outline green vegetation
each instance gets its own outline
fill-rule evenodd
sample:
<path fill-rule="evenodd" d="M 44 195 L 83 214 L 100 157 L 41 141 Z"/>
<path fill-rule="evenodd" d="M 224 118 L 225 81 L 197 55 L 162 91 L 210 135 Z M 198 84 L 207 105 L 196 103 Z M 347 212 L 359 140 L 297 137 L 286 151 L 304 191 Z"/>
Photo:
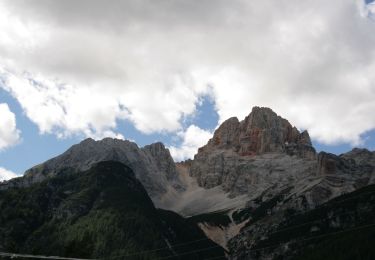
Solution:
<path fill-rule="evenodd" d="M 173 248 L 178 255 L 186 253 L 184 252 L 196 251 L 196 253 L 187 255 L 186 256 L 187 259 L 203 259 L 212 258 L 216 257 L 223 256 L 223 249 L 219 246 L 210 240 L 206 238 L 203 232 L 196 224 L 191 218 L 186 219 L 173 212 L 159 209 L 158 211 L 160 216 L 164 223 L 167 223 L 168 227 L 167 231 L 168 230 L 173 230 L 169 235 L 174 243 L 172 244 Z"/>
<path fill-rule="evenodd" d="M 352 231 L 329 237 L 318 243 L 313 247 L 305 249 L 295 260 L 313 260 L 317 259 L 324 260 L 338 259 L 343 260 L 373 260 L 375 256 L 375 249 L 374 245 L 375 239 L 375 227 L 371 227 L 360 230 Z"/>
<path fill-rule="evenodd" d="M 246 208 L 238 210 L 239 211 L 234 212 L 232 216 L 234 221 L 237 223 L 240 223 L 247 219 L 252 219 L 245 225 L 244 229 L 245 228 L 253 224 L 259 220 L 267 216 L 272 209 L 280 202 L 283 201 L 285 194 L 287 194 L 292 188 L 292 186 L 281 191 L 278 195 L 273 197 L 270 199 L 263 202 L 262 201 L 262 196 L 258 197 L 253 201 L 260 205 L 259 206 L 255 208 L 251 207 Z"/>
<path fill-rule="evenodd" d="M 252 250 L 288 243 L 289 252 L 293 252 L 295 259 L 360 259 L 375 259 L 375 226 L 373 226 L 375 218 L 375 185 L 371 185 L 351 193 L 343 195 L 315 209 L 302 214 L 297 215 L 289 214 L 289 218 L 280 225 L 276 231 L 269 234 L 267 238 L 258 242 Z M 278 257 L 283 260 L 285 255 Z"/>
<path fill-rule="evenodd" d="M 249 208 L 245 208 L 237 210 L 234 213 L 233 211 L 232 217 L 235 222 L 237 224 L 242 222 L 250 218 L 251 214 L 254 210 L 252 207 L 247 207 Z"/>
<path fill-rule="evenodd" d="M 171 257 L 201 247 L 205 247 L 216 244 L 207 241 L 182 248 L 170 248 L 168 244 L 176 244 L 205 238 L 203 233 L 198 231 L 196 226 L 183 226 L 188 223 L 177 214 L 157 211 L 142 185 L 135 177 L 131 169 L 120 163 L 114 162 L 101 162 L 87 171 L 78 173 L 64 173 L 27 188 L 15 188 L 0 192 L 0 249 L 7 252 L 52 255 L 83 258 L 130 259 L 155 259 L 161 257 Z M 208 255 L 217 256 L 223 254 L 223 250 L 219 247 L 211 251 Z M 204 259 L 197 255 L 193 258 L 187 255 L 176 259 Z M 188 234 L 184 234 L 185 229 Z"/>

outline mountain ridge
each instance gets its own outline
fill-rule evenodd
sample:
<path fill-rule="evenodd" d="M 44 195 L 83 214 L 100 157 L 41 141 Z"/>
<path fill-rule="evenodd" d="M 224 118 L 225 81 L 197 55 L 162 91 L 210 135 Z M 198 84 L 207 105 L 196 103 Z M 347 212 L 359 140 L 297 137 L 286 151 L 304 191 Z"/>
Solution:
<path fill-rule="evenodd" d="M 93 165 L 88 170 L 81 172 L 65 171 L 24 188 L 11 188 L 0 192 L 0 250 L 9 252 L 87 258 L 151 259 L 167 257 L 172 258 L 177 255 L 182 259 L 201 259 L 212 257 L 223 256 L 223 250 L 205 237 L 200 229 L 175 213 L 164 211 L 157 211 L 146 191 L 131 169 L 122 163 L 111 161 L 104 161 Z M 210 251 L 198 255 L 190 252 L 200 248 L 215 247 Z"/>
<path fill-rule="evenodd" d="M 286 120 L 268 108 L 254 107 L 251 113 L 241 121 L 236 118 L 231 118 L 225 121 L 218 127 L 210 140 L 203 147 L 199 148 L 193 160 L 178 163 L 174 162 L 167 148 L 161 143 L 156 143 L 140 148 L 133 142 L 108 138 L 98 141 L 87 139 L 69 149 L 63 154 L 30 169 L 23 177 L 0 184 L 0 192 L 15 187 L 27 187 L 60 175 L 66 172 L 77 173 L 88 169 L 100 161 L 113 160 L 126 164 L 133 170 L 137 179 L 141 182 L 155 206 L 164 210 L 170 210 L 192 219 L 210 239 L 231 251 L 229 258 L 240 259 L 243 252 L 238 252 L 239 248 L 250 251 L 255 248 L 246 246 L 251 241 L 248 234 L 261 239 L 262 235 L 284 224 L 284 215 L 292 211 L 301 214 L 308 214 L 321 205 L 327 203 L 344 194 L 351 193 L 375 183 L 375 152 L 366 149 L 354 148 L 349 152 L 338 155 L 322 152 L 316 153 L 307 130 L 300 132 Z M 262 256 L 254 256 L 245 252 L 249 259 L 266 259 L 266 253 Z"/>

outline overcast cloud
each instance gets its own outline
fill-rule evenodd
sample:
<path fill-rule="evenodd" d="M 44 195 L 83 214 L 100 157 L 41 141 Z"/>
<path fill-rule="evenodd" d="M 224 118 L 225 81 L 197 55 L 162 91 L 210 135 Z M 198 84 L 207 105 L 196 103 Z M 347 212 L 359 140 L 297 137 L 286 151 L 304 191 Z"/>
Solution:
<path fill-rule="evenodd" d="M 184 0 L 84 1 L 33 1 L 9 0 L 0 2 L 0 75 L 5 87 L 20 103 L 26 114 L 39 128 L 42 133 L 54 133 L 61 137 L 77 134 L 96 137 L 108 135 L 122 137 L 116 131 L 116 120 L 128 120 L 144 133 L 162 132 L 183 133 L 200 132 L 196 128 L 182 129 L 181 124 L 184 117 L 194 113 L 200 97 L 209 94 L 213 99 L 221 121 L 236 115 L 241 119 L 256 105 L 270 107 L 301 129 L 308 129 L 314 139 L 327 144 L 344 142 L 356 145 L 361 143 L 361 135 L 375 128 L 375 22 L 368 17 L 374 15 L 374 7 L 367 8 L 361 0 L 281 0 L 277 1 L 247 0 L 210 0 L 188 1 Z M 176 154 L 185 154 L 175 149 Z"/>
<path fill-rule="evenodd" d="M 1 151 L 13 145 L 14 145 L 19 141 L 20 137 L 20 131 L 17 129 L 16 125 L 16 121 L 14 113 L 11 112 L 7 104 L 3 103 L 1 104 L 0 105 L 0 151 Z"/>

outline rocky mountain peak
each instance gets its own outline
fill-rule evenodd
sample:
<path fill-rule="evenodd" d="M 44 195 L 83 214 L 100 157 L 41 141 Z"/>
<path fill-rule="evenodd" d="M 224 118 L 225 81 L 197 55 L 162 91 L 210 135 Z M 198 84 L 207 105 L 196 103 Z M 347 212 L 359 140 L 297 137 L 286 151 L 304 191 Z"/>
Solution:
<path fill-rule="evenodd" d="M 240 123 L 237 117 L 232 117 L 223 122 L 215 132 L 213 138 L 209 140 L 209 141 L 206 147 L 211 147 L 217 149 L 230 149 L 234 147 L 238 146 L 238 138 L 240 126 Z M 202 151 L 205 147 L 203 147 L 198 151 Z"/>
<path fill-rule="evenodd" d="M 98 141 L 88 138 L 78 144 L 74 145 L 62 154 L 30 169 L 25 172 L 25 178 L 8 183 L 0 187 L 1 190 L 15 185 L 28 186 L 34 183 L 42 181 L 48 177 L 58 175 L 66 169 L 77 171 L 84 171 L 90 169 L 94 164 L 104 161 L 113 161 L 120 162 L 131 167 L 136 176 L 142 183 L 151 197 L 155 200 L 166 192 L 170 185 L 177 185 L 173 181 L 176 175 L 176 167 L 168 149 L 160 142 L 139 148 L 137 144 L 131 141 L 111 138 L 105 138 Z"/>
<path fill-rule="evenodd" d="M 340 157 L 348 160 L 352 159 L 353 160 L 358 164 L 364 164 L 368 165 L 375 166 L 375 151 L 369 151 L 368 149 L 362 148 L 353 148 L 352 150 L 346 153 L 340 155 Z"/>
<path fill-rule="evenodd" d="M 252 128 L 268 129 L 277 127 L 276 123 L 277 124 L 282 124 L 280 125 L 288 124 L 290 123 L 286 120 L 277 115 L 272 109 L 265 107 L 253 107 L 253 108 L 250 114 L 245 118 L 244 122 L 247 127 Z"/>
<path fill-rule="evenodd" d="M 198 152 L 208 151 L 214 149 L 230 149 L 242 156 L 250 156 L 268 153 L 287 153 L 291 155 L 297 155 L 302 157 L 315 159 L 315 151 L 312 145 L 310 137 L 307 131 L 300 132 L 297 128 L 292 126 L 287 120 L 277 115 L 272 109 L 264 107 L 254 107 L 249 115 L 241 122 L 235 117 L 233 117 L 223 122 L 221 126 L 216 130 L 213 137 L 206 146 L 201 148 Z"/>
<path fill-rule="evenodd" d="M 147 145 L 141 149 L 151 155 L 154 160 L 157 167 L 161 172 L 165 174 L 166 178 L 169 180 L 173 180 L 176 176 L 176 166 L 173 159 L 172 158 L 169 149 L 166 148 L 163 143 L 159 142 L 149 145 Z"/>

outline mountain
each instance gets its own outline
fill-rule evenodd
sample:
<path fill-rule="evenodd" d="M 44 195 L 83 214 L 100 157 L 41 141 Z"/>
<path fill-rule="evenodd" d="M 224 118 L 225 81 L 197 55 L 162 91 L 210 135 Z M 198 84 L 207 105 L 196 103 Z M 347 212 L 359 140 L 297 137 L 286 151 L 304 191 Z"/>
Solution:
<path fill-rule="evenodd" d="M 246 202 L 242 205 L 228 205 L 211 215 L 206 212 L 202 221 L 198 223 L 208 236 L 218 243 L 230 250 L 230 259 L 273 259 L 268 255 L 247 253 L 257 248 L 257 243 L 265 239 L 267 233 L 272 232 L 276 227 L 284 225 L 285 219 L 290 212 L 307 214 L 323 204 L 331 201 L 341 195 L 353 192 L 359 189 L 375 183 L 375 152 L 371 152 L 365 149 L 355 149 L 339 156 L 323 152 L 317 154 L 313 148 L 307 130 L 301 133 L 286 120 L 282 118 L 268 108 L 255 107 L 249 115 L 242 122 L 235 118 L 230 118 L 217 128 L 213 136 L 206 145 L 199 149 L 193 160 L 189 162 L 186 171 L 197 180 L 198 185 L 208 190 L 220 188 L 233 199 L 241 197 Z M 216 223 L 216 219 L 226 219 L 230 219 L 226 223 L 222 221 Z M 359 224 L 353 220 L 350 225 Z"/>
<path fill-rule="evenodd" d="M 156 143 L 140 148 L 135 143 L 125 140 L 106 138 L 100 141 L 96 141 L 90 138 L 76 145 L 74 145 L 62 154 L 30 169 L 25 172 L 25 176 L 0 185 L 0 190 L 13 186 L 20 186 L 27 187 L 34 183 L 39 182 L 49 177 L 58 175 L 64 169 L 69 168 L 70 171 L 83 171 L 88 169 L 93 165 L 98 162 L 111 160 L 121 162 L 130 167 L 146 189 L 151 198 L 157 203 L 160 197 L 170 189 L 177 189 L 181 188 L 175 180 L 176 174 L 176 167 L 168 149 L 166 149 L 162 143 Z"/>
<path fill-rule="evenodd" d="M 283 221 L 276 226 L 268 217 L 267 222 L 272 223 L 270 227 L 264 228 L 261 233 L 255 229 L 264 227 L 265 223 L 253 225 L 236 238 L 231 241 L 229 246 L 230 250 L 230 255 L 235 259 L 299 259 L 303 260 L 316 259 L 356 259 L 360 260 L 369 259 L 374 259 L 375 255 L 375 248 L 373 247 L 375 240 L 375 185 L 370 185 L 356 191 L 340 196 L 321 205 L 313 210 L 300 213 L 291 210 L 284 212 Z M 239 239 L 243 239 L 247 235 L 246 243 L 241 243 Z M 265 217 L 262 221 L 266 221 Z"/>
<path fill-rule="evenodd" d="M 51 177 L 46 178 L 41 182 L 32 184 L 28 187 L 12 188 L 0 191 L 0 251 L 44 255 L 56 255 L 70 257 L 93 258 L 142 259 L 171 258 L 176 256 L 180 259 L 205 259 L 211 257 L 224 256 L 224 251 L 218 246 L 206 238 L 201 230 L 195 225 L 175 213 L 156 209 L 143 186 L 136 178 L 132 170 L 120 162 L 106 161 L 92 165 L 87 171 L 77 172 L 66 169 Z M 200 250 L 210 248 L 210 250 Z"/>
<path fill-rule="evenodd" d="M 25 176 L 0 184 L 0 207 L 8 205 L 8 209 L 0 212 L 0 217 L 7 216 L 7 212 L 19 201 L 28 202 L 19 206 L 3 227 L 13 230 L 26 219 L 22 208 L 30 204 L 37 208 L 46 203 L 33 193 L 36 187 L 45 187 L 42 193 L 47 201 L 60 186 L 54 186 L 55 180 L 61 180 L 62 186 L 68 186 L 105 161 L 117 162 L 126 165 L 133 171 L 139 185 L 145 187 L 144 196 L 148 198 L 148 203 L 136 203 L 143 208 L 138 211 L 140 220 L 143 215 L 148 216 L 141 221 L 152 221 L 154 228 L 151 233 L 164 238 L 172 245 L 177 241 L 194 241 L 195 237 L 205 236 L 214 241 L 213 247 L 221 250 L 218 256 L 222 256 L 223 252 L 217 244 L 229 252 L 227 259 L 292 259 L 296 257 L 311 259 L 317 256 L 322 259 L 341 259 L 340 249 L 351 242 L 360 252 L 354 258 L 353 251 L 345 251 L 355 259 L 371 259 L 375 257 L 367 244 L 374 241 L 373 229 L 362 229 L 371 224 L 373 214 L 371 193 L 375 183 L 375 152 L 356 148 L 344 154 L 336 155 L 324 152 L 317 153 L 313 146 L 308 132 L 299 130 L 269 108 L 254 107 L 249 115 L 241 121 L 236 118 L 230 118 L 221 124 L 207 144 L 199 149 L 193 159 L 175 164 L 168 150 L 160 142 L 140 148 L 133 142 L 107 138 L 100 141 L 87 139 L 69 149 L 64 153 L 26 171 Z M 56 219 L 53 201 L 47 203 L 48 215 L 40 212 L 36 219 Z M 80 194 L 80 189 L 76 189 L 59 197 L 61 206 Z M 160 246 L 140 240 L 135 251 Z M 20 251 L 35 247 L 12 238 L 15 244 L 24 246 L 14 249 Z M 27 228 L 21 229 L 30 231 L 32 235 L 28 243 L 42 241 L 40 237 L 33 237 L 35 231 Z M 114 226 L 128 235 L 128 226 L 115 222 Z M 341 204 L 340 200 L 346 197 L 353 202 L 346 213 L 345 203 Z M 80 203 L 76 204 L 69 204 L 69 211 L 82 208 Z M 123 202 L 125 208 L 132 201 L 119 198 L 118 208 Z M 98 225 L 110 225 L 103 220 L 89 220 Z M 200 244 L 191 248 L 210 248 L 210 245 Z M 14 203 L 7 205 L 5 196 L 9 196 Z M 52 227 L 64 225 L 58 222 L 46 225 Z M 82 215 L 76 215 L 77 222 L 84 221 Z M 353 241 L 354 234 L 363 240 Z M 337 248 L 328 254 L 331 245 Z M 178 252 L 177 247 L 167 253 Z M 13 226 L 12 218 L 19 219 Z M 203 252 L 197 255 L 205 259 Z M 48 234 L 54 234 L 53 230 L 48 230 Z M 24 194 L 21 200 L 17 194 Z M 345 212 L 349 217 L 341 217 Z M 315 239 L 316 234 L 323 239 Z M 370 241 L 366 244 L 358 241 Z M 336 240 L 329 239 L 332 235 Z M 121 185 L 127 185 L 125 180 Z M 101 187 L 107 189 L 107 184 Z"/>
<path fill-rule="evenodd" d="M 246 194 L 252 198 L 279 193 L 288 188 L 288 194 L 304 194 L 309 207 L 313 207 L 344 192 L 348 192 L 374 182 L 373 174 L 375 153 L 364 150 L 354 150 L 349 153 L 338 156 L 322 152 L 317 155 L 312 145 L 307 130 L 301 133 L 286 120 L 282 118 L 268 108 L 255 107 L 247 118 L 240 122 L 235 118 L 228 119 L 216 130 L 213 137 L 206 145 L 199 149 L 190 165 L 189 174 L 196 178 L 199 185 L 208 189 L 213 187 L 220 186 L 232 196 Z"/>
<path fill-rule="evenodd" d="M 315 150 L 312 146 L 308 132 L 303 130 L 302 134 L 285 119 L 279 116 L 269 108 L 254 107 L 249 115 L 241 122 L 235 117 L 229 119 L 224 122 L 220 126 L 215 132 L 213 138 L 204 147 L 200 148 L 199 152 L 221 149 L 227 150 L 229 149 L 242 156 L 247 156 L 256 155 L 273 152 L 285 152 L 290 155 L 296 154 L 302 157 L 310 158 L 314 158 L 315 154 Z"/>

